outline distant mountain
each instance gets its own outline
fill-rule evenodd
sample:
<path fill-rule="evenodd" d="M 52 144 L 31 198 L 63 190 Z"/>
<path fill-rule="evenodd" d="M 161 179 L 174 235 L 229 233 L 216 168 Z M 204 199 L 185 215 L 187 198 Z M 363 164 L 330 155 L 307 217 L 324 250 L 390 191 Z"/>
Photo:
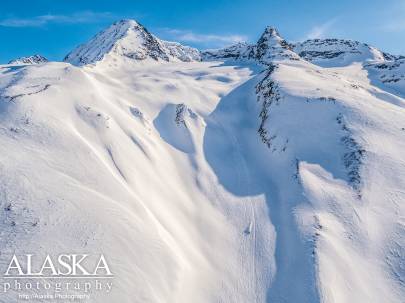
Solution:
<path fill-rule="evenodd" d="M 335 66 L 346 65 L 356 62 L 375 61 L 394 60 L 395 57 L 366 44 L 351 40 L 335 39 L 315 39 L 293 44 L 292 49 L 301 57 L 316 64 L 321 65 Z"/>
<path fill-rule="evenodd" d="M 101 32 L 88 42 L 78 47 L 66 56 L 64 61 L 77 65 L 82 65 L 94 63 L 101 61 L 107 57 L 112 58 L 125 58 L 140 61 L 150 59 L 157 61 L 181 61 L 185 62 L 201 60 L 200 55 L 198 50 L 173 42 L 168 42 L 158 39 L 139 23 L 133 20 L 122 20 L 115 23 L 105 30 Z"/>
<path fill-rule="evenodd" d="M 297 54 L 292 51 L 290 45 L 281 37 L 276 29 L 272 27 L 267 27 L 255 45 L 249 45 L 245 43 L 239 43 L 223 49 L 202 51 L 202 57 L 207 60 L 220 59 L 252 60 L 264 64 L 269 64 L 272 60 L 286 58 L 298 60 Z"/>
<path fill-rule="evenodd" d="M 253 60 L 260 63 L 267 64 L 278 58 L 288 58 L 292 60 L 296 60 L 300 58 L 325 67 L 342 66 L 349 65 L 355 62 L 378 61 L 378 62 L 391 61 L 396 60 L 396 56 L 383 52 L 374 47 L 356 41 L 340 39 L 314 39 L 296 43 L 291 43 L 282 38 L 276 29 L 272 27 L 267 27 L 261 37 L 255 44 L 239 43 L 220 49 L 208 50 L 202 51 L 202 56 L 205 60 L 222 59 L 247 60 Z"/>
<path fill-rule="evenodd" d="M 48 62 L 48 59 L 40 55 L 31 55 L 33 56 L 22 57 L 9 61 L 8 64 L 37 64 L 44 63 Z"/>
<path fill-rule="evenodd" d="M 208 60 L 223 59 L 245 59 L 249 58 L 250 51 L 251 53 L 252 51 L 252 46 L 245 42 L 239 42 L 239 43 L 223 48 L 217 49 L 212 49 L 201 51 L 203 60 L 210 61 Z"/>

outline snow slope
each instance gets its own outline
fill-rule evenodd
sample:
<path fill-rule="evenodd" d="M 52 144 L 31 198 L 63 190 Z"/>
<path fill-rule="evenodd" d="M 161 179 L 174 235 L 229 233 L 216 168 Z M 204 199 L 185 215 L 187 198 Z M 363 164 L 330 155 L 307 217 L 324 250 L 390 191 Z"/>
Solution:
<path fill-rule="evenodd" d="M 382 62 L 372 62 L 365 65 L 366 70 L 367 69 L 371 76 L 370 78 L 373 82 L 373 84 L 387 90 L 391 91 L 395 95 L 401 96 L 403 99 L 405 96 L 405 57 L 400 57 L 393 60 Z"/>
<path fill-rule="evenodd" d="M 199 62 L 200 53 L 177 44 L 163 42 L 150 34 L 136 22 L 125 20 L 117 23 L 68 55 L 65 63 L 52 62 L 39 65 L 0 65 L 0 160 L 1 212 L 0 265 L 4 265 L 10 252 L 45 254 L 68 252 L 105 254 L 115 276 L 112 293 L 93 292 L 89 302 L 319 302 L 332 303 L 371 302 L 402 302 L 405 295 L 404 227 L 405 223 L 405 140 L 405 105 L 403 80 L 395 81 L 395 87 L 387 86 L 380 71 L 401 77 L 402 59 L 385 57 L 367 58 L 367 62 L 352 61 L 341 64 L 305 60 L 272 28 L 267 28 L 257 44 L 201 53 L 205 61 Z M 0 297 L 1 302 L 16 302 L 16 294 L 10 291 Z"/>
<path fill-rule="evenodd" d="M 265 297 L 266 286 L 254 290 L 255 282 L 251 267 L 252 262 L 267 264 L 271 262 L 255 260 L 250 254 L 247 267 L 239 267 L 252 247 L 250 237 L 243 236 L 243 231 L 250 222 L 250 216 L 244 205 L 244 199 L 224 190 L 205 160 L 202 144 L 205 125 L 204 119 L 215 107 L 219 99 L 240 83 L 250 78 L 252 73 L 250 69 L 231 66 L 220 66 L 216 63 L 178 63 L 143 67 L 127 66 L 128 70 L 116 69 L 78 68 L 65 63 L 50 63 L 43 66 L 29 66 L 18 69 L 12 66 L 3 66 L 1 70 L 2 100 L 1 118 L 2 140 L 2 209 L 11 204 L 10 211 L 3 212 L 1 247 L 7 247 L 7 251 L 32 252 L 39 254 L 69 251 L 100 253 L 105 254 L 115 275 L 113 292 L 109 296 L 94 295 L 92 302 L 206 302 L 231 299 L 238 303 L 254 296 Z M 174 108 L 186 103 L 192 111 L 177 116 Z M 266 206 L 263 199 L 258 198 L 258 211 L 266 218 Z M 16 294 L 9 293 L 1 298 L 12 303 Z M 264 220 L 263 231 L 271 230 L 270 222 Z M 252 280 L 249 285 L 245 285 L 242 275 Z M 264 266 L 259 272 L 267 271 Z"/>

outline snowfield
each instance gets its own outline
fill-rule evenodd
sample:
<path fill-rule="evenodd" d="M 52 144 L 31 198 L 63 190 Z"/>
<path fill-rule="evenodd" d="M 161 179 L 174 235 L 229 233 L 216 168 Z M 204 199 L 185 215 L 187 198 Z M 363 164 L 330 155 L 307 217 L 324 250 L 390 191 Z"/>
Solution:
<path fill-rule="evenodd" d="M 158 39 L 135 21 L 124 20 L 115 24 L 69 54 L 63 62 L 0 65 L 0 192 L 1 196 L 0 267 L 7 266 L 9 254 L 34 253 L 38 255 L 69 253 L 105 254 L 114 275 L 112 292 L 108 293 L 92 290 L 89 302 L 158 302 L 181 303 L 234 302 L 301 303 L 403 302 L 405 294 L 405 85 L 403 58 L 392 56 L 358 42 L 329 39 L 290 44 L 280 37 L 275 29 L 267 28 L 257 45 L 242 44 L 221 50 L 205 52 Z M 18 302 L 15 290 L 0 295 L 0 302 Z"/>

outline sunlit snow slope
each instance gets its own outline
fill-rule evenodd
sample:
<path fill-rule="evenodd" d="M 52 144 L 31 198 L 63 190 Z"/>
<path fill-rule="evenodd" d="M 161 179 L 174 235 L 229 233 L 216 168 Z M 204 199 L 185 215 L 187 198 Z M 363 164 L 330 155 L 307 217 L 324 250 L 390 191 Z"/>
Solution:
<path fill-rule="evenodd" d="M 363 57 L 344 49 L 328 64 L 325 56 L 318 54 L 316 60 L 301 55 L 273 29 L 267 28 L 257 45 L 243 45 L 201 54 L 194 49 L 159 40 L 134 21 L 119 21 L 91 41 L 74 51 L 66 57 L 66 63 L 51 62 L 32 65 L 0 65 L 0 132 L 1 256 L 13 253 L 59 254 L 68 252 L 105 254 L 115 276 L 112 293 L 93 292 L 89 302 L 160 302 L 179 303 L 236 302 L 303 303 L 402 302 L 405 295 L 405 106 L 402 58 L 386 56 L 370 47 Z M 0 296 L 0 302 L 18 302 L 12 291 Z M 385 86 L 383 72 L 398 80 Z M 317 47 L 307 41 L 302 47 Z M 9 259 L 0 257 L 2 266 Z"/>

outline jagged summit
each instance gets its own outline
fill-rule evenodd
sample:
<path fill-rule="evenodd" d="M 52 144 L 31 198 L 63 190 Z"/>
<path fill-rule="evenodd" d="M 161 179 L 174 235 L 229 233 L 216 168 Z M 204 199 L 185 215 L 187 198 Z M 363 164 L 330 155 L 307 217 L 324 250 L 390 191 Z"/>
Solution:
<path fill-rule="evenodd" d="M 367 44 L 355 41 L 344 39 L 312 39 L 300 42 L 291 45 L 293 50 L 301 57 L 318 65 L 327 66 L 342 66 L 350 64 L 354 62 L 375 61 L 390 61 L 395 59 L 395 56 L 383 52 Z"/>
<path fill-rule="evenodd" d="M 263 33 L 255 44 L 239 43 L 223 49 L 215 50 L 207 50 L 202 53 L 204 59 L 227 59 L 225 58 L 252 60 L 264 64 L 269 64 L 276 59 L 283 59 L 287 58 L 293 60 L 299 60 L 299 56 L 292 51 L 290 46 L 285 39 L 282 38 L 276 28 L 272 26 L 267 26 Z"/>
<path fill-rule="evenodd" d="M 183 46 L 177 43 L 173 43 L 160 40 L 149 32 L 145 27 L 135 20 L 124 19 L 116 22 L 106 29 L 98 34 L 88 42 L 78 47 L 66 56 L 64 60 L 65 61 L 75 65 L 85 65 L 101 61 L 107 57 L 113 57 L 113 59 L 124 58 L 131 59 L 139 61 L 149 59 L 156 61 L 199 61 L 200 57 L 198 51 L 190 47 Z"/>
<path fill-rule="evenodd" d="M 37 64 L 44 63 L 48 62 L 48 59 L 40 55 L 36 54 L 31 56 L 22 57 L 9 61 L 8 64 Z"/>
<path fill-rule="evenodd" d="M 205 60 L 212 60 L 221 58 L 224 59 L 236 59 L 247 58 L 252 46 L 245 42 L 238 42 L 238 43 L 231 45 L 231 46 L 220 49 L 212 49 L 206 50 L 201 52 L 204 61 Z"/>
<path fill-rule="evenodd" d="M 239 43 L 221 49 L 201 51 L 194 48 L 182 45 L 176 42 L 163 41 L 152 34 L 141 24 L 135 20 L 125 19 L 116 22 L 106 29 L 98 34 L 88 42 L 78 47 L 66 56 L 64 61 L 77 65 L 93 64 L 97 62 L 106 61 L 110 64 L 119 62 L 136 61 L 166 62 L 179 61 L 185 62 L 207 60 L 244 60 L 266 65 L 278 60 L 305 60 L 321 66 L 345 66 L 357 62 L 363 62 L 367 61 L 378 62 L 393 61 L 395 57 L 366 44 L 355 41 L 340 39 L 314 39 L 296 43 L 288 43 L 274 26 L 267 26 L 255 44 Z"/>
<path fill-rule="evenodd" d="M 251 60 L 266 65 L 271 64 L 273 61 L 285 59 L 294 60 L 305 60 L 324 67 L 346 66 L 356 62 L 360 63 L 365 62 L 378 62 L 394 61 L 400 58 L 384 52 L 365 43 L 344 39 L 310 39 L 302 42 L 292 43 L 286 41 L 275 27 L 268 26 L 255 44 L 236 44 L 222 49 L 202 51 L 202 57 L 206 60 L 226 60 L 230 59 L 237 60 Z"/>
<path fill-rule="evenodd" d="M 259 40 L 261 39 L 265 39 L 267 40 L 271 39 L 275 39 L 279 41 L 282 40 L 283 40 L 280 35 L 278 30 L 275 27 L 271 26 L 267 26 L 264 31 Z"/>
<path fill-rule="evenodd" d="M 268 26 L 263 33 L 253 48 L 252 56 L 260 62 L 265 63 L 270 63 L 272 60 L 280 58 L 280 59 L 285 58 L 294 59 L 298 60 L 298 56 L 293 52 L 291 51 L 291 47 L 286 40 L 282 38 L 276 28 Z"/>
<path fill-rule="evenodd" d="M 290 47 L 286 40 L 281 37 L 278 31 L 275 27 L 269 26 L 267 27 L 266 27 L 263 33 L 259 39 L 256 44 L 256 46 L 260 48 L 261 47 L 268 49 L 270 47 L 276 47 L 276 48 L 280 47 L 286 49 L 290 49 Z"/>

